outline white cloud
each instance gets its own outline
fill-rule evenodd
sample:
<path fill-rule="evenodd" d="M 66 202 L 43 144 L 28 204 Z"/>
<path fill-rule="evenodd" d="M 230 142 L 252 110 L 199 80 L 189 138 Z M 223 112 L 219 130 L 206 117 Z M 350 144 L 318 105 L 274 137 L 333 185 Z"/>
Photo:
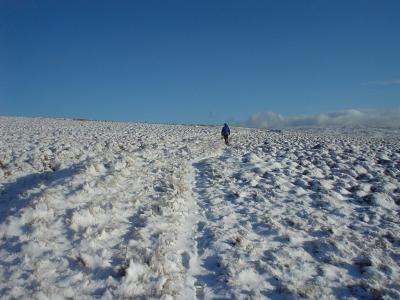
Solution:
<path fill-rule="evenodd" d="M 269 128 L 279 128 L 305 126 L 342 126 L 351 127 L 355 126 L 372 127 L 400 127 L 400 107 L 388 110 L 368 109 L 352 109 L 333 112 L 310 115 L 288 116 L 284 116 L 280 114 L 272 112 L 259 112 L 254 114 L 246 121 L 240 124 L 240 125 L 248 127 Z"/>
<path fill-rule="evenodd" d="M 363 84 L 365 85 L 380 85 L 384 86 L 391 85 L 400 85 L 400 79 L 395 79 L 391 80 L 375 81 L 370 81 Z"/>

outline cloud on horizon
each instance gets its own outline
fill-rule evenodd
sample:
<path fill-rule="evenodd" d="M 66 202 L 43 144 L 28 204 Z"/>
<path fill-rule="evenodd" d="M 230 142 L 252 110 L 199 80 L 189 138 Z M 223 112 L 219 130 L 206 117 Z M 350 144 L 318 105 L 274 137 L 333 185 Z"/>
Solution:
<path fill-rule="evenodd" d="M 311 115 L 285 116 L 272 112 L 259 112 L 254 114 L 246 121 L 240 124 L 241 126 L 261 128 L 282 128 L 308 126 L 330 126 L 353 127 L 357 126 L 368 127 L 400 127 L 400 107 L 398 108 L 381 110 L 377 109 L 351 109 L 327 113 L 323 113 Z"/>
<path fill-rule="evenodd" d="M 370 81 L 363 84 L 364 85 L 379 85 L 383 86 L 392 85 L 400 85 L 400 79 L 395 79 L 391 80 L 375 81 Z"/>

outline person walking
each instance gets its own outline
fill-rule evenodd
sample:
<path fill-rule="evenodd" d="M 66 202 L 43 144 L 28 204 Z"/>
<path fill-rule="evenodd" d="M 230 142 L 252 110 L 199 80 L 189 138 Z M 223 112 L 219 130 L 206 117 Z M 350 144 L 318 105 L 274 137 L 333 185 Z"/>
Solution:
<path fill-rule="evenodd" d="M 230 129 L 229 127 L 225 122 L 224 125 L 221 131 L 221 135 L 222 135 L 225 141 L 225 144 L 228 145 L 229 145 L 229 141 Z"/>

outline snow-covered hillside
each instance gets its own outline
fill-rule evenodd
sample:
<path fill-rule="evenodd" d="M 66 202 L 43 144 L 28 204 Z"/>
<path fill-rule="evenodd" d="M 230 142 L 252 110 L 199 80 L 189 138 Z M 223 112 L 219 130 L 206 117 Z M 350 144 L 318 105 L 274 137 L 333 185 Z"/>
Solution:
<path fill-rule="evenodd" d="M 0 117 L 0 296 L 6 299 L 90 299 L 161 298 L 166 299 L 259 298 L 282 299 L 328 299 L 337 298 L 360 299 L 400 299 L 400 135 L 395 132 L 379 130 L 304 129 L 279 131 L 234 128 L 230 147 L 226 147 L 220 137 L 218 127 L 138 124 L 127 123 Z"/>

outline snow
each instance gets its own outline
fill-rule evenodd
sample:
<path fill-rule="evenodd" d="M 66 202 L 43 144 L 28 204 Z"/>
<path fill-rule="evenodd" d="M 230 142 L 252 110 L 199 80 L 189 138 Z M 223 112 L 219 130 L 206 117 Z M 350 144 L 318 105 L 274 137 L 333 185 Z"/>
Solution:
<path fill-rule="evenodd" d="M 223 298 L 310 299 L 400 299 L 400 216 L 400 131 L 393 129 L 337 128 L 312 128 L 276 130 L 232 128 L 231 146 L 225 146 L 219 135 L 220 127 L 127 123 L 57 119 L 0 117 L 0 291 L 3 299 L 26 298 L 49 299 L 116 299 L 120 298 L 205 299 Z"/>

